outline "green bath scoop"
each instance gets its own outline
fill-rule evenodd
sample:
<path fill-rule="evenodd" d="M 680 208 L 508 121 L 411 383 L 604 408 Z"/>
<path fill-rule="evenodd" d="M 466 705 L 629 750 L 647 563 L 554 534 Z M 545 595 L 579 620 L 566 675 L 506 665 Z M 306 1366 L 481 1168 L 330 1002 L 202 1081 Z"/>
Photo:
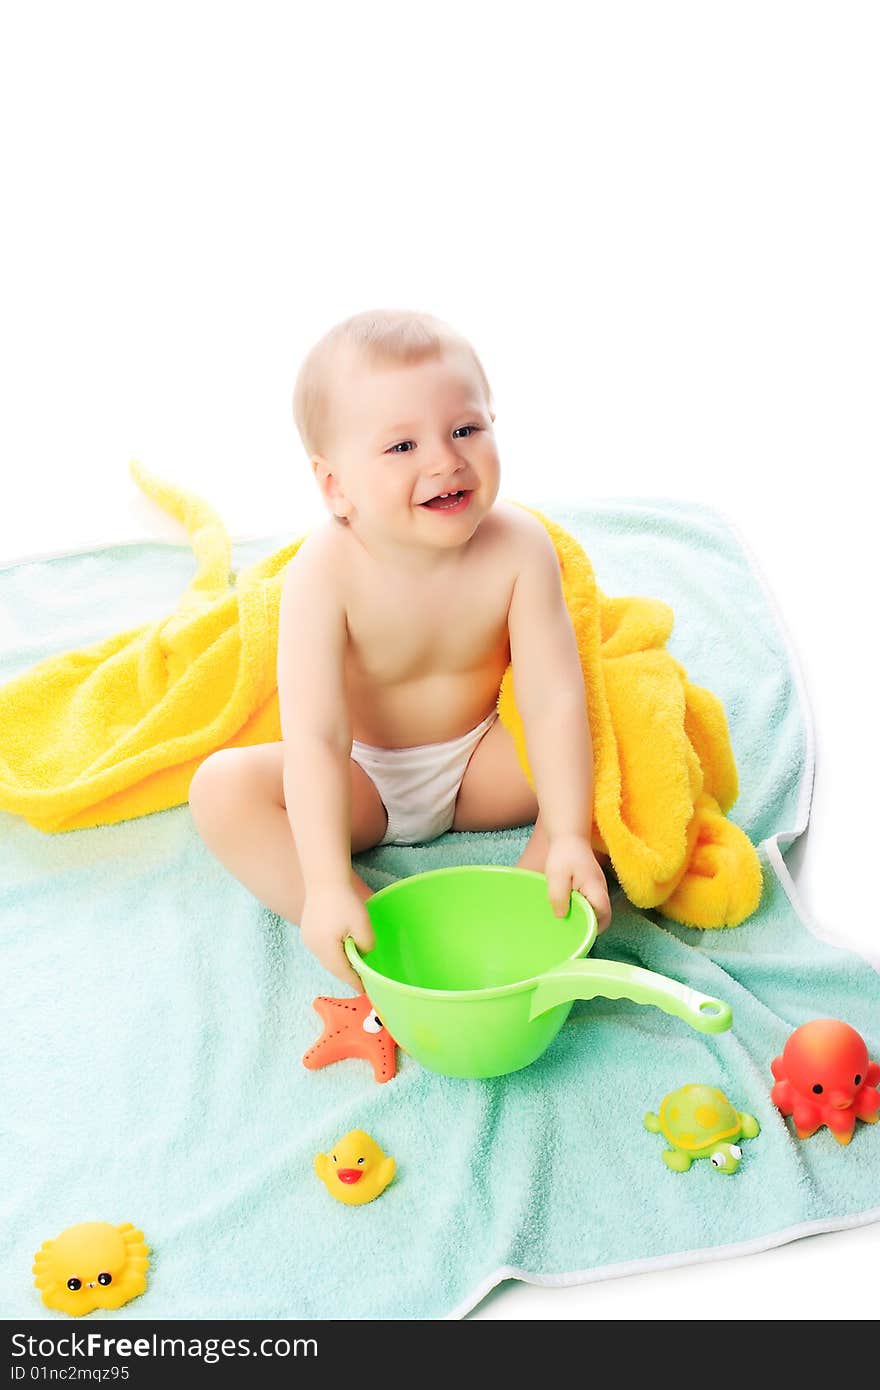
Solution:
<path fill-rule="evenodd" d="M 566 1021 L 574 1000 L 605 996 L 654 1005 L 704 1033 L 718 1033 L 732 1026 L 731 1008 L 668 977 L 625 963 L 585 959 L 597 936 L 596 914 L 581 893 L 572 892 L 568 915 L 557 919 L 549 902 L 546 877 L 533 871 L 499 866 L 465 866 L 429 871 L 398 880 L 365 901 L 375 935 L 375 947 L 362 957 L 351 936 L 344 941 L 346 953 L 377 1013 L 396 1042 L 429 1070 L 455 1077 L 482 1078 L 502 1075 L 528 1066 L 544 1052 Z"/>

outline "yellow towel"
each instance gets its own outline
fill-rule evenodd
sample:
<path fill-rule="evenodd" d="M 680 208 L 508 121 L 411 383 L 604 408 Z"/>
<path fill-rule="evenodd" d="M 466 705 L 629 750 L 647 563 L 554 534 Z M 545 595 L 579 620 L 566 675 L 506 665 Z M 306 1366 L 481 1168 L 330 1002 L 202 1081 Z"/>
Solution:
<path fill-rule="evenodd" d="M 230 542 L 220 519 L 203 500 L 161 481 L 133 462 L 130 471 L 142 490 L 184 523 L 198 562 L 196 575 L 172 615 L 79 650 L 49 657 L 0 688 L 0 809 L 20 814 L 41 831 L 62 831 L 108 824 L 184 803 L 195 767 L 215 749 L 280 739 L 276 678 L 278 613 L 283 572 L 304 536 L 230 579 Z M 594 847 L 608 852 L 622 887 L 635 906 L 657 908 L 673 920 L 700 927 L 736 926 L 756 908 L 762 887 L 759 860 L 747 836 L 723 816 L 737 797 L 737 779 L 724 711 L 712 693 L 691 684 L 683 667 L 663 649 L 674 619 L 668 605 L 645 597 L 605 598 L 596 584 L 590 562 L 578 543 L 558 525 L 536 512 L 555 544 L 585 674 L 595 761 Z M 499 717 L 514 737 L 522 766 L 530 776 L 509 667 L 499 691 Z"/>
<path fill-rule="evenodd" d="M 712 693 L 689 682 L 685 668 L 663 649 L 673 627 L 673 610 L 660 600 L 637 597 L 607 598 L 597 586 L 590 561 L 577 541 L 558 524 L 530 508 L 546 527 L 557 550 L 565 598 L 573 624 L 584 673 L 594 758 L 594 848 L 607 852 L 628 899 L 639 908 L 657 907 L 666 917 L 694 927 L 737 926 L 758 907 L 763 881 L 755 847 L 741 829 L 723 817 L 738 797 L 738 782 L 724 709 Z M 499 717 L 512 734 L 521 763 L 531 783 L 523 727 L 514 699 L 512 667 L 508 667 L 499 690 Z"/>

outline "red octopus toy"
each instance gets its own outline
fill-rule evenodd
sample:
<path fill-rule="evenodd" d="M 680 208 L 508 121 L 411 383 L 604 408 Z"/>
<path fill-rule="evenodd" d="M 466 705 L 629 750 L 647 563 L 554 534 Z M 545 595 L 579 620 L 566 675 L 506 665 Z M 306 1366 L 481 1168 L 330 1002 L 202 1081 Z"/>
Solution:
<path fill-rule="evenodd" d="M 776 1081 L 771 1092 L 771 1099 L 784 1116 L 792 1116 L 797 1136 L 802 1139 L 810 1137 L 825 1123 L 840 1144 L 849 1144 L 858 1118 L 868 1123 L 875 1123 L 880 1113 L 880 1093 L 877 1088 L 880 1077 L 880 1064 L 869 1060 L 866 1044 L 860 1034 L 848 1024 L 832 1019 L 817 1019 L 798 1027 L 790 1036 L 781 1055 L 772 1061 L 771 1069 Z"/>

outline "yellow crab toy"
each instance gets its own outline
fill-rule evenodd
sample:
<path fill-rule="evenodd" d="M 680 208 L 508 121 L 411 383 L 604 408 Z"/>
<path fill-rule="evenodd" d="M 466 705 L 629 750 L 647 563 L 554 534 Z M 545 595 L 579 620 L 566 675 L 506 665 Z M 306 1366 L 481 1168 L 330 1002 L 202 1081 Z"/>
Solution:
<path fill-rule="evenodd" d="M 102 1222 L 85 1222 L 68 1228 L 54 1239 L 45 1241 L 34 1257 L 33 1272 L 45 1306 L 78 1317 L 90 1313 L 96 1309 L 117 1309 L 145 1291 L 149 1248 L 144 1242 L 143 1233 L 130 1223 L 115 1225 Z"/>

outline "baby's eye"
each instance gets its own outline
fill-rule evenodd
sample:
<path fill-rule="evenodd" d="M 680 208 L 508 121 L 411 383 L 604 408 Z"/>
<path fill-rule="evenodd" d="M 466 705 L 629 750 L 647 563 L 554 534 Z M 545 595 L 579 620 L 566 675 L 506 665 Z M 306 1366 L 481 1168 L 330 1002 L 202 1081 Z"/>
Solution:
<path fill-rule="evenodd" d="M 103 1272 L 98 1274 L 98 1283 L 103 1286 L 107 1286 L 111 1284 L 112 1280 L 112 1275 L 108 1272 Z"/>
<path fill-rule="evenodd" d="M 402 452 L 411 452 L 415 446 L 412 440 L 399 441 L 386 452 L 404 453 Z M 453 432 L 453 436 L 469 437 L 469 434 L 462 434 L 463 430 L 471 433 L 478 431 L 480 427 L 470 424 L 461 427 L 457 427 Z"/>
<path fill-rule="evenodd" d="M 71 1277 L 67 1282 L 68 1289 L 72 1291 L 78 1291 L 81 1287 L 81 1280 L 76 1277 Z"/>

